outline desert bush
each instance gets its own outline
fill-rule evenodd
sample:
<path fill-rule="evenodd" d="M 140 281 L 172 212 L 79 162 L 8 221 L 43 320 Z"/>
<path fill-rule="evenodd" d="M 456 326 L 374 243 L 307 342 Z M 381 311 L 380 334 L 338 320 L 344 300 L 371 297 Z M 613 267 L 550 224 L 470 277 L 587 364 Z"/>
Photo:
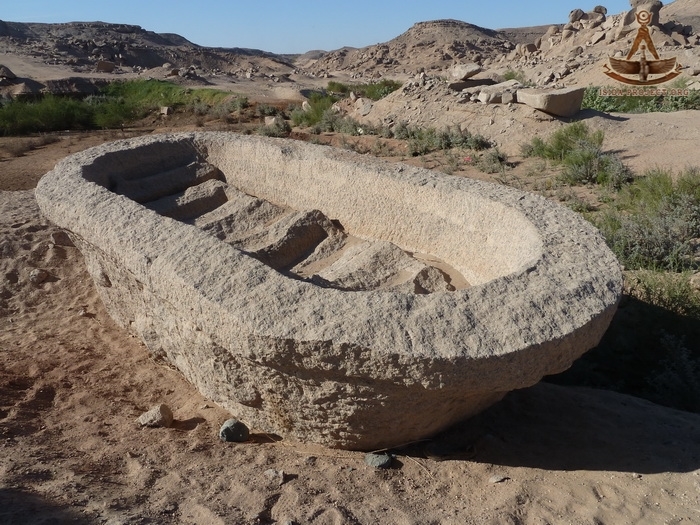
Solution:
<path fill-rule="evenodd" d="M 309 97 L 308 102 L 310 107 L 308 111 L 298 108 L 293 109 L 291 113 L 291 120 L 295 126 L 300 126 L 311 127 L 319 124 L 324 117 L 324 113 L 326 113 L 338 99 L 335 97 L 324 93 L 314 92 Z"/>
<path fill-rule="evenodd" d="M 408 151 L 411 156 L 420 156 L 441 149 L 439 140 L 438 135 L 435 129 L 429 128 L 431 129 L 415 129 L 410 132 L 408 140 Z"/>
<path fill-rule="evenodd" d="M 510 69 L 503 73 L 502 78 L 503 81 L 515 80 L 519 82 L 525 86 L 530 86 L 535 85 L 531 81 L 527 79 L 527 78 L 522 70 L 517 71 Z"/>
<path fill-rule="evenodd" d="M 630 269 L 666 270 L 674 272 L 695 268 L 696 247 L 694 243 L 700 236 L 700 170 L 688 169 L 676 177 L 671 172 L 657 169 L 651 171 L 622 190 L 614 205 L 593 220 L 605 237 L 608 244 L 623 264 Z"/>
<path fill-rule="evenodd" d="M 630 171 L 616 155 L 604 153 L 599 146 L 588 142 L 582 142 L 565 156 L 563 163 L 563 169 L 560 178 L 564 183 L 572 185 L 585 184 L 599 184 L 619 190 L 625 183 L 632 181 L 632 175 Z"/>
<path fill-rule="evenodd" d="M 204 116 L 208 114 L 211 109 L 209 105 L 201 101 L 194 101 L 190 107 L 192 113 L 197 116 Z"/>
<path fill-rule="evenodd" d="M 409 153 L 413 156 L 419 156 L 435 151 L 448 150 L 454 148 L 464 148 L 479 151 L 487 149 L 491 147 L 491 143 L 481 135 L 473 135 L 467 130 L 462 130 L 458 128 L 447 128 L 440 131 L 433 128 L 421 128 L 411 127 L 401 122 L 394 126 L 393 132 L 394 138 L 407 140 Z"/>
<path fill-rule="evenodd" d="M 399 88 L 403 85 L 399 82 L 387 79 L 383 79 L 377 82 L 349 85 L 335 81 L 329 81 L 327 88 L 328 92 L 344 96 L 348 96 L 351 91 L 361 97 L 368 98 L 375 101 L 380 100 Z"/>
<path fill-rule="evenodd" d="M 600 96 L 601 87 L 588 87 L 585 91 L 581 109 L 591 109 L 603 112 L 636 113 L 665 112 L 694 109 L 700 109 L 700 91 L 693 90 L 686 96 Z M 687 82 L 682 79 L 672 84 L 671 89 L 684 89 Z"/>
<path fill-rule="evenodd" d="M 405 121 L 401 121 L 396 124 L 390 130 L 393 137 L 400 140 L 407 140 L 410 136 L 411 132 L 408 125 Z"/>
<path fill-rule="evenodd" d="M 488 150 L 477 158 L 474 164 L 480 171 L 490 174 L 502 173 L 509 166 L 507 162 L 507 155 L 499 150 L 498 148 L 493 148 Z"/>
<path fill-rule="evenodd" d="M 523 154 L 528 157 L 538 157 L 561 162 L 578 146 L 582 144 L 589 144 L 597 147 L 601 147 L 604 139 L 604 133 L 599 130 L 592 133 L 584 122 L 576 122 L 561 128 L 552 134 L 548 141 L 544 141 L 539 137 L 535 137 L 528 143 L 524 144 L 521 148 Z"/>
<path fill-rule="evenodd" d="M 41 135 L 37 137 L 9 139 L 11 141 L 5 143 L 0 146 L 0 150 L 4 151 L 12 157 L 19 157 L 30 151 L 41 147 L 42 146 L 57 142 L 61 139 L 54 135 Z"/>
<path fill-rule="evenodd" d="M 208 114 L 212 117 L 223 121 L 229 123 L 233 122 L 232 114 L 234 111 L 232 103 L 222 103 L 212 107 L 208 107 L 208 111 L 199 115 L 203 117 Z"/>
<path fill-rule="evenodd" d="M 291 132 L 291 127 L 288 122 L 281 118 L 276 118 L 272 124 L 259 127 L 257 133 L 264 136 L 273 137 L 288 137 Z"/>
<path fill-rule="evenodd" d="M 263 118 L 266 116 L 274 116 L 280 113 L 279 109 L 274 106 L 266 104 L 258 104 L 255 109 L 256 116 Z"/>
<path fill-rule="evenodd" d="M 647 270 L 628 272 L 626 276 L 626 293 L 646 303 L 679 315 L 700 319 L 700 295 L 693 288 L 690 282 L 691 272 L 676 273 Z"/>
<path fill-rule="evenodd" d="M 561 180 L 568 184 L 600 184 L 619 190 L 623 184 L 632 180 L 632 174 L 616 155 L 603 152 L 602 147 L 604 139 L 604 133 L 600 130 L 592 132 L 584 122 L 576 122 L 561 128 L 551 135 L 547 141 L 537 136 L 521 147 L 521 151 L 525 157 L 537 157 L 553 161 L 561 166 Z"/>
<path fill-rule="evenodd" d="M 228 102 L 228 104 L 232 111 L 239 112 L 239 113 L 248 108 L 250 105 L 248 98 L 243 96 L 237 96 L 232 100 Z"/>

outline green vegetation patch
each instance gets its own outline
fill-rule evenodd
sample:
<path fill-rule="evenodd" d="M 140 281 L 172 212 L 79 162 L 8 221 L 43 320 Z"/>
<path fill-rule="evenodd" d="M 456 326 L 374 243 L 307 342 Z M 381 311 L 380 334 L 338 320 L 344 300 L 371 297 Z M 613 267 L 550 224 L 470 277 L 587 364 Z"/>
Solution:
<path fill-rule="evenodd" d="M 311 127 L 320 123 L 324 117 L 330 115 L 331 109 L 334 103 L 338 101 L 338 97 L 325 93 L 315 92 L 308 97 L 309 110 L 305 110 L 300 107 L 293 109 L 290 116 L 294 126 Z M 321 131 L 334 131 L 331 129 L 324 129 Z"/>
<path fill-rule="evenodd" d="M 576 122 L 558 130 L 546 141 L 539 137 L 535 137 L 521 148 L 524 156 L 529 157 L 537 157 L 553 161 L 562 167 L 560 178 L 564 183 L 572 185 L 581 184 L 597 184 L 619 189 L 625 183 L 631 180 L 632 174 L 617 156 L 603 151 L 602 146 L 604 139 L 604 133 L 600 130 L 592 132 L 584 122 Z"/>
<path fill-rule="evenodd" d="M 12 100 L 4 102 L 0 107 L 0 135 L 14 135 L 69 130 L 79 130 L 117 128 L 144 116 L 162 106 L 187 109 L 197 114 L 213 114 L 218 111 L 221 115 L 241 110 L 248 106 L 247 98 L 233 96 L 229 93 L 212 89 L 188 89 L 169 82 L 153 80 L 137 80 L 133 81 L 110 83 L 101 90 L 99 94 L 81 99 L 51 95 L 47 95 L 35 100 Z"/>
<path fill-rule="evenodd" d="M 400 88 L 402 84 L 397 81 L 387 79 L 383 79 L 378 82 L 356 84 L 350 85 L 334 81 L 330 81 L 327 88 L 329 92 L 344 96 L 348 96 L 352 90 L 359 97 L 367 98 L 376 101 L 381 99 Z"/>
<path fill-rule="evenodd" d="M 658 169 L 650 171 L 622 190 L 613 205 L 593 220 L 605 237 L 608 244 L 627 269 L 661 270 L 674 272 L 697 269 L 698 264 L 696 260 L 700 235 L 700 169 L 689 168 L 676 176 L 669 171 Z"/>
<path fill-rule="evenodd" d="M 686 81 L 675 82 L 673 87 L 667 89 L 667 95 L 641 96 L 634 95 L 610 96 L 621 90 L 617 88 L 610 88 L 590 87 L 586 89 L 581 109 L 591 109 L 608 113 L 616 112 L 623 113 L 669 112 L 683 110 L 695 110 L 700 109 L 700 90 L 689 90 L 685 88 Z M 611 95 L 600 94 L 609 91 Z M 674 93 L 684 93 L 678 96 Z M 654 88 L 655 93 L 660 90 Z"/>

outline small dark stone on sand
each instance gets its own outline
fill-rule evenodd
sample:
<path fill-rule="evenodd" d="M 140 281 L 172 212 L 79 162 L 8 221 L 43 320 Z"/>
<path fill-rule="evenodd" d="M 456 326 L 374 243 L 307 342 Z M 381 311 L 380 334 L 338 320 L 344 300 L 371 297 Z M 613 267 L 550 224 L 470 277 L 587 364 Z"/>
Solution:
<path fill-rule="evenodd" d="M 220 430 L 219 436 L 222 441 L 231 442 L 244 442 L 248 440 L 249 436 L 249 429 L 245 424 L 236 419 L 228 419 L 222 426 Z"/>
<path fill-rule="evenodd" d="M 368 453 L 365 457 L 365 463 L 369 466 L 376 468 L 383 469 L 389 468 L 391 464 L 393 459 L 391 455 L 387 454 L 380 454 Z"/>

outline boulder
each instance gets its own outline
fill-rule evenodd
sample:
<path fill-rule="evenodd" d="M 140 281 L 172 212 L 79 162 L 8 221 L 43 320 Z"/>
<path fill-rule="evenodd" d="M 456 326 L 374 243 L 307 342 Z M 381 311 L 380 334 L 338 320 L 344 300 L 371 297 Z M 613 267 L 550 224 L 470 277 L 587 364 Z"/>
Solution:
<path fill-rule="evenodd" d="M 513 79 L 489 86 L 485 86 L 472 90 L 474 93 L 479 92 L 477 96 L 479 101 L 486 104 L 495 104 L 503 102 L 503 97 L 505 93 L 515 94 L 522 85 L 519 81 Z M 513 96 L 508 96 L 509 101 L 513 100 Z M 469 92 L 471 90 L 464 90 L 465 92 Z"/>
<path fill-rule="evenodd" d="M 7 67 L 3 65 L 0 65 L 0 78 L 10 80 L 14 80 L 17 78 L 15 74 Z"/>
<path fill-rule="evenodd" d="M 366 117 L 371 111 L 373 107 L 373 100 L 366 98 L 357 98 L 354 104 L 355 109 L 362 117 Z"/>
<path fill-rule="evenodd" d="M 116 67 L 115 63 L 108 61 L 101 60 L 96 63 L 96 72 L 109 73 L 113 73 Z"/>
<path fill-rule="evenodd" d="M 591 45 L 594 45 L 606 39 L 606 33 L 602 31 L 598 31 L 592 35 L 590 41 L 589 41 Z"/>
<path fill-rule="evenodd" d="M 554 25 L 551 25 L 547 30 L 543 37 L 543 39 L 547 39 L 555 35 L 560 33 L 560 30 L 558 26 Z"/>
<path fill-rule="evenodd" d="M 681 45 L 684 46 L 688 44 L 688 41 L 686 37 L 682 34 L 677 32 L 674 32 L 670 35 L 672 39 L 677 45 Z"/>
<path fill-rule="evenodd" d="M 481 65 L 474 63 L 461 63 L 453 65 L 449 70 L 449 73 L 452 79 L 456 81 L 463 81 L 468 79 L 474 76 L 482 71 Z"/>
<path fill-rule="evenodd" d="M 137 421 L 141 426 L 152 427 L 170 427 L 173 423 L 174 419 L 172 411 L 166 404 L 161 404 L 152 408 L 140 416 Z"/>
<path fill-rule="evenodd" d="M 580 21 L 582 28 L 587 29 L 591 29 L 595 28 L 599 26 L 605 22 L 606 18 L 605 14 L 600 13 L 594 11 L 586 13 Z"/>
<path fill-rule="evenodd" d="M 519 90 L 517 96 L 518 102 L 547 113 L 556 116 L 569 118 L 574 116 L 580 111 L 583 98 L 585 92 L 585 88 L 572 87 L 568 88 L 554 89 L 525 89 Z"/>
<path fill-rule="evenodd" d="M 651 15 L 651 21 L 648 25 L 656 26 L 660 26 L 660 13 L 663 3 L 659 0 L 630 0 L 630 4 L 634 13 L 638 12 L 642 10 L 648 11 Z"/>
<path fill-rule="evenodd" d="M 571 11 L 569 17 L 569 23 L 573 24 L 574 23 L 579 21 L 580 20 L 585 16 L 585 12 L 581 9 L 578 9 L 578 8 Z"/>
<path fill-rule="evenodd" d="M 523 45 L 522 49 L 522 53 L 527 56 L 537 52 L 538 48 L 537 44 L 531 43 L 529 44 Z"/>
<path fill-rule="evenodd" d="M 204 395 L 260 431 L 336 447 L 377 450 L 425 438 L 492 405 L 510 391 L 535 384 L 545 375 L 561 372 L 585 351 L 597 345 L 612 319 L 622 292 L 622 270 L 597 229 L 577 214 L 534 193 L 370 158 L 350 152 L 296 141 L 218 132 L 192 132 L 138 137 L 99 146 L 64 159 L 40 181 L 34 194 L 44 215 L 70 233 L 109 313 L 120 326 L 142 339 L 152 353 L 176 366 Z"/>

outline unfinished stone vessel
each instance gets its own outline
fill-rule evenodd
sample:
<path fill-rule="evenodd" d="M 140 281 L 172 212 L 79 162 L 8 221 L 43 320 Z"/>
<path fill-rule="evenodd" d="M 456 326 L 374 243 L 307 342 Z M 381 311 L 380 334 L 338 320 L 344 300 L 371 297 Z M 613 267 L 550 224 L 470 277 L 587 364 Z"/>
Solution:
<path fill-rule="evenodd" d="M 495 403 L 509 391 L 535 384 L 545 375 L 560 372 L 599 341 L 611 321 L 621 294 L 621 269 L 596 229 L 572 212 L 535 195 L 504 187 L 381 161 L 340 150 L 293 141 L 220 133 L 190 133 L 143 137 L 103 145 L 66 158 L 41 180 L 35 194 L 46 217 L 67 230 L 82 252 L 110 315 L 120 324 L 141 338 L 153 353 L 170 361 L 205 395 L 257 429 L 294 439 L 353 449 L 377 449 L 424 438 Z"/>

